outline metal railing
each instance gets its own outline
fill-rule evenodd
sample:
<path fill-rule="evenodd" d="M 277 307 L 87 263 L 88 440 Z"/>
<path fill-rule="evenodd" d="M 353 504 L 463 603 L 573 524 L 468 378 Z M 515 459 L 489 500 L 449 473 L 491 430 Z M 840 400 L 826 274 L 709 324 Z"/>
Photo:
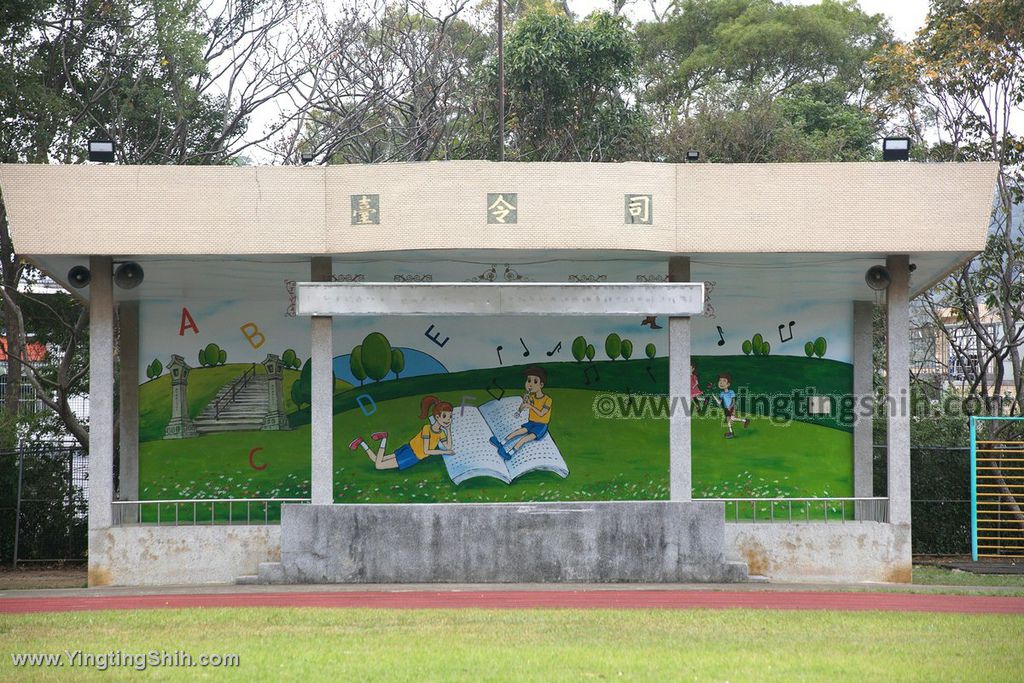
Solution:
<path fill-rule="evenodd" d="M 704 498 L 695 500 L 725 503 L 726 522 L 823 522 L 870 521 L 888 523 L 888 498 L 882 497 L 795 497 L 793 498 Z"/>
<path fill-rule="evenodd" d="M 256 373 L 256 363 L 252 363 L 250 368 L 244 371 L 242 375 L 233 382 L 228 391 L 216 400 L 214 404 L 214 415 L 215 419 L 219 419 L 221 409 L 226 407 L 232 404 L 236 398 L 238 393 L 246 387 L 249 381 L 255 377 Z"/>
<path fill-rule="evenodd" d="M 971 531 L 972 559 L 977 562 L 979 557 L 994 558 L 1024 558 L 1024 459 L 1024 417 L 989 417 L 971 416 L 970 421 L 971 473 Z M 980 435 L 978 422 L 984 422 L 988 435 Z"/>
<path fill-rule="evenodd" d="M 113 501 L 113 524 L 118 525 L 157 525 L 172 526 L 276 524 L 280 522 L 281 504 L 309 504 L 310 498 L 271 498 L 251 499 L 235 498 L 231 499 L 182 499 Z"/>

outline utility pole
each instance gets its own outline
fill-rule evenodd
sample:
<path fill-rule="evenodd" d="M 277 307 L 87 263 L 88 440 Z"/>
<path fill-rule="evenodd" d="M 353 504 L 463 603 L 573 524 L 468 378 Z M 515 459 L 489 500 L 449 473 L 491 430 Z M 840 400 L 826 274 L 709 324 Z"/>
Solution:
<path fill-rule="evenodd" d="M 504 25 L 504 0 L 497 0 L 497 21 L 498 79 L 498 123 L 499 161 L 505 161 L 505 98 L 504 65 L 503 35 Z"/>

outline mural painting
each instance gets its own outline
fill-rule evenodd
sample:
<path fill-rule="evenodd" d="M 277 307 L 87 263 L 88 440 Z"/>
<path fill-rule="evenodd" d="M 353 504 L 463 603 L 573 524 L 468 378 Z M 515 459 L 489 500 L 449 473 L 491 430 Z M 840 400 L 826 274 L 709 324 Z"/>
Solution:
<path fill-rule="evenodd" d="M 416 502 L 664 499 L 668 498 L 668 413 L 677 407 L 668 397 L 667 321 L 652 318 L 409 318 L 335 319 L 334 474 L 336 502 Z M 144 302 L 141 311 L 143 375 L 140 379 L 140 497 L 144 499 L 309 497 L 310 395 L 309 320 L 294 316 L 294 281 L 304 278 L 301 267 L 266 267 L 261 276 L 280 285 L 273 301 L 207 300 Z M 694 496 L 699 497 L 852 496 L 852 444 L 850 423 L 840 404 L 852 390 L 850 305 L 787 302 L 786 296 L 741 283 L 732 292 L 711 286 L 704 317 L 693 319 L 693 365 L 688 407 L 692 410 Z M 334 263 L 336 281 L 552 281 L 597 282 L 664 281 L 664 264 L 654 261 L 600 262 L 587 272 L 576 262 L 498 264 L 451 261 Z"/>

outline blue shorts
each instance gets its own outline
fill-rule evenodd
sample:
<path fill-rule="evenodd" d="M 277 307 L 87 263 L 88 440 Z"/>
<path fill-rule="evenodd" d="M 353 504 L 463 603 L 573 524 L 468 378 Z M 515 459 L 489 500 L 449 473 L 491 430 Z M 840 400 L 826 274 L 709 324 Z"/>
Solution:
<path fill-rule="evenodd" d="M 530 420 L 520 426 L 528 431 L 527 432 L 534 435 L 536 440 L 538 441 L 543 439 L 547 433 L 548 429 L 548 423 L 542 423 L 531 421 Z"/>
<path fill-rule="evenodd" d="M 400 471 L 406 469 L 420 462 L 415 453 L 409 444 L 404 444 L 396 450 L 394 454 L 396 458 L 397 467 Z"/>

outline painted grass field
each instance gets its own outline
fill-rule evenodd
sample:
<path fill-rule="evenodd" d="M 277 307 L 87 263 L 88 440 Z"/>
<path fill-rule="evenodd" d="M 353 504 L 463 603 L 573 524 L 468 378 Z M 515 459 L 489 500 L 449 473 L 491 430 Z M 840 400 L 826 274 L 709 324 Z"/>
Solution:
<path fill-rule="evenodd" d="M 128 678 L 135 671 L 55 668 L 14 668 L 11 653 L 184 651 L 196 658 L 203 654 L 236 654 L 238 667 L 211 669 L 149 668 L 146 675 L 159 679 L 298 680 L 478 681 L 675 680 L 787 681 L 798 680 L 885 680 L 918 681 L 957 680 L 1018 681 L 1024 668 L 1024 619 L 1019 616 L 860 612 L 856 613 L 755 610 L 409 610 L 240 608 L 230 609 L 115 611 L 0 616 L 0 677 L 4 680 L 103 680 Z"/>
<path fill-rule="evenodd" d="M 356 436 L 367 438 L 377 430 L 389 431 L 392 449 L 418 432 L 423 423 L 418 417 L 418 397 L 408 397 L 378 402 L 376 412 L 367 417 L 356 406 L 334 416 L 335 498 L 337 502 L 396 502 L 657 499 L 668 498 L 668 421 L 663 419 L 610 419 L 597 416 L 591 408 L 599 393 L 580 389 L 551 390 L 555 408 L 550 432 L 571 469 L 567 479 L 543 471 L 526 475 L 509 485 L 495 479 L 477 478 L 457 486 L 450 481 L 441 458 L 434 456 L 405 471 L 377 471 L 362 451 L 351 452 L 347 445 Z M 725 440 L 720 411 L 693 420 L 695 496 L 704 497 L 836 496 L 851 495 L 850 433 L 806 423 L 774 425 L 766 418 L 755 418 L 748 429 L 737 428 L 737 438 Z M 289 432 L 243 432 L 212 434 L 189 440 L 143 442 L 140 447 L 140 498 L 306 497 L 309 493 L 309 425 L 303 425 Z M 483 390 L 465 390 L 448 397 L 455 403 L 470 395 L 467 405 L 481 405 L 491 399 Z M 249 451 L 260 447 L 253 460 L 260 471 L 249 465 Z M 559 420 L 558 411 L 579 417 Z"/>

